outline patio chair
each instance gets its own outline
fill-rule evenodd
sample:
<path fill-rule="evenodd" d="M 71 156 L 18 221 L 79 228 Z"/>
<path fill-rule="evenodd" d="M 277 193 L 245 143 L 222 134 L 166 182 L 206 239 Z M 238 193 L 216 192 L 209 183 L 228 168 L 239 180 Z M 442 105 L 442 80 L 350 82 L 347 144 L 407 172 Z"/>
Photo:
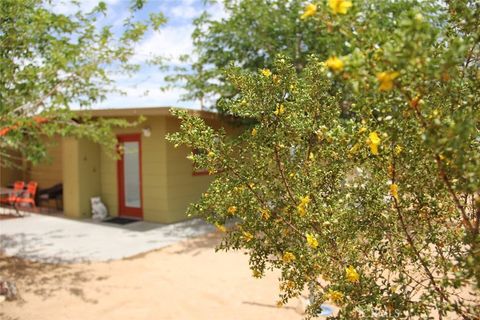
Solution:
<path fill-rule="evenodd" d="M 35 200 L 35 195 L 37 191 L 38 182 L 32 181 L 28 183 L 27 188 L 27 189 L 18 196 L 17 197 L 15 201 L 15 206 L 17 207 L 22 206 L 25 204 L 29 204 L 34 208 L 36 207 Z"/>
<path fill-rule="evenodd" d="M 25 183 L 22 181 L 16 181 L 13 186 L 13 188 L 12 192 L 9 193 L 7 197 L 1 198 L 0 199 L 0 203 L 12 205 L 14 205 L 17 199 L 17 198 L 24 190 Z"/>

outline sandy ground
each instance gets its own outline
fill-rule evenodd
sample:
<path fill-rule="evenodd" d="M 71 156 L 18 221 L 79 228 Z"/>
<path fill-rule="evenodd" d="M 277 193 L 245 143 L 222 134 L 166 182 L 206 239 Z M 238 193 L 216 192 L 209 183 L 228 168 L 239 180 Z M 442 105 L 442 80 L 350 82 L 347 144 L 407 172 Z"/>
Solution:
<path fill-rule="evenodd" d="M 241 252 L 214 252 L 214 247 L 220 241 L 218 233 L 184 241 L 175 245 L 131 258 L 110 262 L 100 262 L 85 264 L 55 265 L 29 262 L 16 258 L 0 257 L 0 276 L 15 280 L 22 298 L 18 301 L 0 303 L 0 320 L 51 320 L 96 319 L 109 320 L 134 319 L 138 320 L 151 319 L 230 319 L 302 319 L 301 315 L 296 312 L 297 300 L 281 308 L 276 307 L 278 292 L 277 274 L 271 273 L 262 279 L 254 279 L 248 267 L 248 257 Z"/>

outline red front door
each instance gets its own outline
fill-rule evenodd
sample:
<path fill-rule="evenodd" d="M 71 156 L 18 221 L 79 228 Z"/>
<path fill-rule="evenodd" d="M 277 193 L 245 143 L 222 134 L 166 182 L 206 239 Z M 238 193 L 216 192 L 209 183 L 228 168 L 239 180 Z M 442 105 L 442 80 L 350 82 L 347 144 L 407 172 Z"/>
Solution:
<path fill-rule="evenodd" d="M 142 156 L 141 143 L 141 134 L 130 134 L 128 135 L 120 135 L 117 137 L 119 145 L 122 151 L 121 157 L 117 162 L 118 190 L 119 198 L 119 215 L 122 216 L 138 218 L 143 219 L 142 188 L 142 171 L 141 160 Z"/>

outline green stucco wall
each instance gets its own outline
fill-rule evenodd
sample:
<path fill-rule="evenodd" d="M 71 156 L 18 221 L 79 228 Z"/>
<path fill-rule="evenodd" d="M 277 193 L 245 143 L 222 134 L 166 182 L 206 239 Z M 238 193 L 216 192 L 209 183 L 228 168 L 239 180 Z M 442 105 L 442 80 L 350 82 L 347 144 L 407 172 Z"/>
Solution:
<path fill-rule="evenodd" d="M 43 161 L 37 164 L 33 165 L 29 165 L 29 168 L 27 172 L 28 176 L 28 180 L 37 181 L 39 189 L 43 189 L 48 188 L 58 183 L 62 183 L 63 178 L 62 169 L 63 171 L 62 160 L 62 138 L 58 136 L 57 137 L 45 138 L 44 142 L 47 148 L 47 158 Z"/>
<path fill-rule="evenodd" d="M 70 138 L 64 138 L 63 143 L 62 153 L 63 161 L 64 207 L 64 212 L 66 216 L 76 218 L 85 218 L 91 216 L 90 199 L 92 197 L 101 195 L 100 180 L 100 146 L 86 140 L 77 140 Z"/>
<path fill-rule="evenodd" d="M 166 181 L 165 138 L 165 117 L 150 117 L 136 127 L 123 129 L 114 131 L 117 135 L 124 134 L 141 133 L 142 159 L 142 178 L 143 210 L 144 220 L 159 222 L 164 222 L 169 215 L 167 206 L 166 185 Z M 102 149 L 100 162 L 101 170 L 101 188 L 102 200 L 107 205 L 110 215 L 114 216 L 118 216 L 118 192 L 117 169 L 117 160 L 109 156 Z M 151 133 L 150 137 L 145 137 L 142 133 L 143 128 L 149 128 Z M 125 118 L 130 121 L 134 121 L 138 118 Z"/>
<path fill-rule="evenodd" d="M 187 219 L 186 210 L 190 204 L 199 200 L 202 193 L 206 191 L 213 177 L 208 175 L 193 175 L 193 169 L 192 162 L 186 158 L 191 153 L 191 149 L 184 147 L 175 148 L 171 143 L 166 142 L 167 187 L 166 187 L 168 202 L 168 210 L 169 214 L 165 222 L 174 222 Z M 168 132 L 174 132 L 179 131 L 180 123 L 176 118 L 170 117 L 166 117 L 166 127 Z M 217 127 L 218 123 L 210 121 L 210 125 Z"/>

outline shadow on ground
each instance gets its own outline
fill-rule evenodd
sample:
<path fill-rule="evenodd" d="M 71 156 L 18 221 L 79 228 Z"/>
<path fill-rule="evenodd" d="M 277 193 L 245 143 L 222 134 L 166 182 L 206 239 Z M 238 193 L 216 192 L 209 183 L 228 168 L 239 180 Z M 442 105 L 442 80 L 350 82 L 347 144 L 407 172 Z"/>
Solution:
<path fill-rule="evenodd" d="M 85 294 L 83 288 L 86 283 L 93 281 L 101 281 L 109 278 L 107 276 L 92 279 L 92 275 L 83 267 L 81 271 L 71 265 L 56 263 L 44 263 L 34 262 L 15 257 L 7 257 L 0 253 L 0 276 L 4 279 L 12 281 L 16 284 L 19 292 L 19 298 L 16 303 L 23 304 L 26 302 L 22 298 L 22 294 L 29 293 L 40 297 L 44 300 L 51 298 L 59 291 L 66 291 L 87 303 L 97 303 L 97 300 L 89 299 Z"/>

